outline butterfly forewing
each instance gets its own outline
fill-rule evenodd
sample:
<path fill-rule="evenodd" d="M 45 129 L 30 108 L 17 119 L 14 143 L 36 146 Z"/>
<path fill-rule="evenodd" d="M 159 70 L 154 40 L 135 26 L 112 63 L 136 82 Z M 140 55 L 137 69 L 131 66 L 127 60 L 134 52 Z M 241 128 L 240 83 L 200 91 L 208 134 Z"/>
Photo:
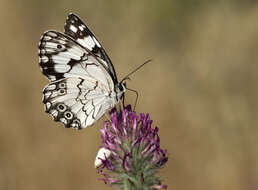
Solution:
<path fill-rule="evenodd" d="M 72 40 L 68 38 L 64 35 L 61 33 L 53 31 L 48 31 L 43 34 L 40 41 L 39 48 L 39 63 L 43 73 L 45 75 L 52 81 L 60 79 L 65 77 L 64 75 L 67 73 L 71 73 L 72 68 L 79 64 L 85 55 L 85 51 Z M 80 73 L 75 73 L 78 74 Z"/>
<path fill-rule="evenodd" d="M 39 45 L 39 63 L 43 74 L 52 82 L 43 89 L 43 102 L 45 105 L 45 111 L 53 116 L 54 120 L 61 122 L 67 127 L 72 128 L 81 129 L 91 125 L 97 121 L 100 117 L 119 102 L 124 92 L 119 90 L 117 87 L 117 80 L 114 68 L 110 60 L 103 49 L 100 44 L 92 33 L 88 28 L 78 17 L 73 14 L 69 14 L 66 22 L 64 34 L 56 31 L 47 31 L 42 36 Z"/>
<path fill-rule="evenodd" d="M 107 72 L 95 57 L 89 52 L 79 45 L 71 38 L 61 33 L 54 31 L 48 31 L 43 34 L 40 41 L 39 50 L 39 63 L 41 67 L 43 74 L 45 75 L 52 81 L 67 77 L 81 77 L 88 76 L 96 79 L 107 85 L 110 89 L 114 89 L 112 79 Z"/>
<path fill-rule="evenodd" d="M 110 59 L 109 58 L 104 49 L 93 33 L 90 30 L 81 20 L 79 17 L 71 13 L 71 14 L 68 15 L 65 26 L 64 25 L 65 33 L 71 37 L 76 41 L 82 46 L 87 49 L 98 58 L 100 58 L 100 62 L 103 66 L 109 73 L 113 80 L 115 84 L 117 83 L 117 79 L 115 71 Z M 101 60 L 105 60 L 104 62 Z"/>

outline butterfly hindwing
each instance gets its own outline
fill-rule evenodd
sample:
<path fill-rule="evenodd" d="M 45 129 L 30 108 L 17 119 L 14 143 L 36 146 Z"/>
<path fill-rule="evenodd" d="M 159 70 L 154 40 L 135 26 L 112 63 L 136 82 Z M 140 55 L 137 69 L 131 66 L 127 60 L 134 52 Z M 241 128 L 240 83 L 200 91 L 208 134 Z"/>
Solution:
<path fill-rule="evenodd" d="M 62 122 L 67 128 L 74 128 L 81 129 L 93 124 L 96 120 L 100 118 L 106 110 L 111 108 L 113 105 L 112 104 L 107 107 L 105 105 L 108 99 L 112 102 L 112 100 L 105 95 L 109 92 L 107 92 L 96 80 L 88 78 L 89 79 L 75 78 L 65 78 L 51 83 L 44 88 L 43 93 L 43 102 L 45 105 L 45 111 L 53 116 L 54 120 Z"/>

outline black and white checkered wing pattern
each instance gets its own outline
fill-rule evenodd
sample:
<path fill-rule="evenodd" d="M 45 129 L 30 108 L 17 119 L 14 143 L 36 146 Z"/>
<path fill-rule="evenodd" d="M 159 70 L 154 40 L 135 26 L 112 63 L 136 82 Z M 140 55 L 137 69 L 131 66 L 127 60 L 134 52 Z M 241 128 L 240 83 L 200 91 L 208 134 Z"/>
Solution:
<path fill-rule="evenodd" d="M 39 63 L 42 71 L 45 76 L 52 81 L 53 81 L 68 77 L 83 77 L 85 76 L 94 78 L 109 86 L 110 91 L 114 89 L 114 84 L 112 79 L 109 74 L 99 61 L 104 62 L 105 61 L 95 57 L 91 52 L 82 47 L 74 40 L 68 36 L 59 32 L 53 31 L 46 31 L 42 36 L 39 45 Z"/>
<path fill-rule="evenodd" d="M 50 114 L 51 114 L 55 121 L 58 121 L 63 123 L 65 127 L 70 128 L 82 129 L 95 123 L 106 111 L 114 106 L 114 103 L 112 99 L 107 97 L 107 92 L 104 86 L 96 80 L 92 78 L 73 78 L 66 78 L 55 81 L 46 86 L 43 91 L 43 102 L 45 105 L 45 111 Z"/>
<path fill-rule="evenodd" d="M 113 65 L 110 60 L 104 49 L 93 33 L 90 30 L 82 21 L 79 17 L 74 14 L 70 13 L 67 18 L 66 23 L 64 27 L 65 31 L 65 34 L 69 35 L 72 38 L 82 46 L 88 50 L 98 58 L 100 58 L 100 60 L 105 60 L 100 62 L 110 75 L 112 79 L 115 84 L 117 83 L 117 78 Z"/>
<path fill-rule="evenodd" d="M 43 34 L 40 40 L 39 47 L 39 61 L 40 67 L 44 75 L 51 81 L 50 84 L 45 87 L 43 93 L 43 102 L 45 105 L 45 111 L 53 116 L 54 120 L 64 123 L 64 127 L 80 129 L 85 128 L 95 123 L 98 119 L 118 102 L 124 92 L 119 90 L 117 87 L 117 80 L 114 68 L 110 60 L 96 38 L 77 16 L 70 14 L 67 19 L 64 34 L 56 31 L 48 31 Z"/>

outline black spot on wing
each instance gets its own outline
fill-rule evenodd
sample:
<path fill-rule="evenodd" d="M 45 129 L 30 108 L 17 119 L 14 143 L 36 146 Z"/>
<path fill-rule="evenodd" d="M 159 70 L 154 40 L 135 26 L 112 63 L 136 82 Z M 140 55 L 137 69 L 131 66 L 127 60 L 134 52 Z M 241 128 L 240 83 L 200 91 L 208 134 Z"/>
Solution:
<path fill-rule="evenodd" d="M 66 105 L 63 103 L 58 103 L 54 104 L 51 104 L 51 106 L 50 108 L 45 110 L 45 112 L 51 114 L 51 115 L 55 121 L 63 123 L 64 127 L 67 128 L 83 129 L 81 122 L 79 118 L 77 118 L 76 113 L 73 113 L 70 108 L 70 107 Z M 48 103 L 47 101 L 46 103 Z"/>

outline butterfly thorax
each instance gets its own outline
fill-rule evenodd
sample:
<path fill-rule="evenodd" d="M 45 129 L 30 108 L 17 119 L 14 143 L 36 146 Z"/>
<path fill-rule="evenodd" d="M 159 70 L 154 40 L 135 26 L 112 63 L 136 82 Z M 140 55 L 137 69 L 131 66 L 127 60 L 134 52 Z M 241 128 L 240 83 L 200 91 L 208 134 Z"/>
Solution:
<path fill-rule="evenodd" d="M 124 94 L 126 90 L 126 83 L 117 83 L 116 87 L 115 88 L 115 94 L 117 102 L 120 102 L 118 101 L 122 99 L 121 98 Z"/>

